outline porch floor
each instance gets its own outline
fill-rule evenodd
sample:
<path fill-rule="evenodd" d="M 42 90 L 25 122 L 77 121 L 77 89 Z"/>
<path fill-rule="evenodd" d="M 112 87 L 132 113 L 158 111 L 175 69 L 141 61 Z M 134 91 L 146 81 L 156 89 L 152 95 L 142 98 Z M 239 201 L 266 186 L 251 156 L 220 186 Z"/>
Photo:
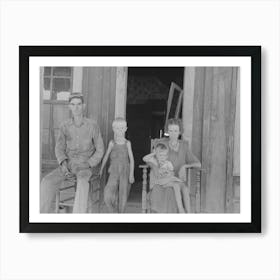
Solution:
<path fill-rule="evenodd" d="M 142 211 L 141 205 L 142 195 L 142 182 L 136 182 L 132 185 L 131 189 L 126 208 L 125 213 L 141 213 Z M 100 213 L 109 213 L 104 201 L 101 201 L 100 209 Z M 66 207 L 59 212 L 64 213 L 71 213 L 72 211 L 72 209 L 66 209 L 70 207 Z M 54 204 L 56 203 L 53 203 L 53 213 L 54 211 Z"/>
<path fill-rule="evenodd" d="M 125 213 L 141 213 L 142 209 L 141 210 L 142 191 L 142 182 L 136 182 L 132 185 L 129 197 L 127 203 Z M 108 213 L 108 210 L 103 200 L 101 207 L 101 213 Z"/>

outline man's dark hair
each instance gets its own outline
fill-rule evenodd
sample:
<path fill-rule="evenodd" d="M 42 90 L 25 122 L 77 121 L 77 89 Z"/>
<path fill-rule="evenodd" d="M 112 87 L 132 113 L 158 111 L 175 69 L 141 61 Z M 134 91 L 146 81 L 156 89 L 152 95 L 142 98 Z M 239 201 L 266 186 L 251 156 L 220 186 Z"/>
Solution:
<path fill-rule="evenodd" d="M 70 103 L 72 99 L 76 98 L 81 99 L 82 103 L 84 103 L 84 98 L 83 94 L 82 94 L 78 92 L 74 92 L 72 93 L 71 93 L 68 100 L 69 100 L 69 104 Z"/>

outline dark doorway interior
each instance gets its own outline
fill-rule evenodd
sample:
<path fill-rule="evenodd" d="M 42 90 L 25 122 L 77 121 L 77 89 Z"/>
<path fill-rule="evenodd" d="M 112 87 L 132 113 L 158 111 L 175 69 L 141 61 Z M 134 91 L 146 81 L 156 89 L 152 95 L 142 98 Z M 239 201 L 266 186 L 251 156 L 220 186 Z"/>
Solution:
<path fill-rule="evenodd" d="M 127 96 L 127 101 L 126 116 L 128 124 L 128 128 L 127 137 L 131 140 L 135 163 L 135 178 L 136 182 L 140 182 L 142 179 L 142 174 L 141 169 L 137 166 L 143 164 L 142 158 L 146 154 L 150 152 L 150 141 L 151 139 L 160 137 L 160 131 L 164 129 L 164 124 L 169 90 L 171 82 L 174 82 L 183 88 L 183 79 L 184 67 L 132 67 L 128 69 Z"/>

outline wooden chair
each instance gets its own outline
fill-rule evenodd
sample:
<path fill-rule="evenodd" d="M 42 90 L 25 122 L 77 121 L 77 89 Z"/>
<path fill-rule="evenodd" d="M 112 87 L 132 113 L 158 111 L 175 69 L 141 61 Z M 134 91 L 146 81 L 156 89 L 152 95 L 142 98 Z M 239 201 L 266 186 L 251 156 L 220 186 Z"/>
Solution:
<path fill-rule="evenodd" d="M 194 194 L 190 193 L 190 199 L 195 205 L 194 209 L 191 209 L 191 212 L 200 213 L 201 205 L 201 196 L 200 198 L 201 190 L 201 176 L 203 169 L 200 168 L 188 167 L 186 169 L 186 181 L 188 186 L 191 186 L 192 178 L 194 178 L 195 184 L 195 192 Z M 152 190 L 150 178 L 150 168 L 147 164 L 143 164 L 138 167 L 141 168 L 143 173 L 142 178 L 142 213 L 150 213 L 151 211 L 150 198 L 151 189 Z M 155 145 L 159 139 L 152 139 L 151 142 L 151 151 L 152 151 Z M 194 171 L 193 177 L 192 175 L 192 171 Z"/>
<path fill-rule="evenodd" d="M 65 208 L 66 207 L 73 207 L 74 200 L 75 196 L 76 188 L 76 181 L 71 181 L 65 180 L 61 185 L 59 189 L 56 191 L 55 208 L 55 213 L 59 213 L 61 209 Z"/>
<path fill-rule="evenodd" d="M 73 207 L 75 197 L 76 187 L 76 180 L 65 180 L 57 191 L 56 193 L 55 206 L 55 212 L 58 213 L 63 209 L 67 207 L 66 212 L 69 212 L 68 208 Z M 90 186 L 89 191 L 89 195 L 91 195 L 94 200 L 90 206 L 92 207 L 91 211 L 95 212 L 99 212 L 100 208 L 100 198 L 99 200 L 100 194 L 100 179 L 98 175 L 94 174 L 93 174 L 89 181 Z"/>

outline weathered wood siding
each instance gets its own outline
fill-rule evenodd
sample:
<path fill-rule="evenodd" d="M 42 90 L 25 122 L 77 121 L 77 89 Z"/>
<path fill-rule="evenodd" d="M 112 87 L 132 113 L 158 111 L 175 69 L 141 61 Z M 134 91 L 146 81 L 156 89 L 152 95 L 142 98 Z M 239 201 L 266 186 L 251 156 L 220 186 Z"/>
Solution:
<path fill-rule="evenodd" d="M 84 67 L 83 72 L 83 84 L 82 89 L 83 93 L 86 97 L 87 107 L 86 112 L 86 116 L 89 118 L 95 119 L 98 123 L 100 127 L 105 146 L 107 147 L 109 140 L 113 138 L 113 134 L 111 125 L 114 118 L 115 112 L 116 79 L 116 67 Z"/>
<path fill-rule="evenodd" d="M 200 159 L 205 170 L 202 177 L 201 188 L 201 211 L 212 213 L 235 212 L 237 211 L 234 205 L 234 200 L 235 192 L 234 187 L 236 180 L 233 182 L 234 152 L 234 135 L 235 127 L 237 80 L 238 68 L 228 67 L 200 67 L 196 68 L 195 79 L 195 91 L 194 96 L 192 146 L 193 151 Z"/>
<path fill-rule="evenodd" d="M 86 97 L 87 106 L 86 115 L 89 118 L 96 120 L 100 127 L 101 133 L 103 138 L 105 149 L 106 150 L 110 140 L 113 139 L 112 122 L 115 117 L 115 108 L 116 86 L 116 67 L 83 67 L 83 76 L 82 89 L 83 93 Z M 106 171 L 105 171 L 102 178 L 101 183 L 101 189 L 105 186 Z M 103 190 L 101 193 L 101 202 L 103 199 Z"/>
<path fill-rule="evenodd" d="M 77 78 L 82 79 L 82 83 L 79 83 L 80 86 L 76 86 L 75 89 L 80 91 L 84 94 L 86 105 L 85 116 L 96 120 L 100 126 L 105 145 L 107 148 L 108 141 L 113 137 L 111 125 L 114 118 L 115 110 L 116 82 L 116 67 L 84 67 L 78 70 L 79 74 Z M 43 175 L 52 170 L 57 164 L 54 152 L 55 144 L 59 128 L 62 122 L 66 120 L 70 117 L 70 113 L 68 105 L 68 101 L 47 102 L 43 102 L 41 97 L 41 150 L 42 165 L 42 170 Z M 42 96 L 43 73 L 41 69 L 41 96 Z"/>
<path fill-rule="evenodd" d="M 236 105 L 236 110 L 235 127 L 234 138 L 235 136 L 234 143 L 234 167 L 233 172 L 234 176 L 240 176 L 240 71 L 238 71 L 237 76 L 237 86 Z"/>

